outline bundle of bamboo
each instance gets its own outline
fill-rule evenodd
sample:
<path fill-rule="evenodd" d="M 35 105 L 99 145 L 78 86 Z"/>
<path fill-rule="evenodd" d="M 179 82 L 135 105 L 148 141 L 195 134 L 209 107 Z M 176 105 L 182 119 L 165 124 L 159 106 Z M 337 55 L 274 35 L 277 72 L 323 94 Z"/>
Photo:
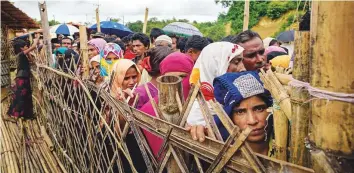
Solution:
<path fill-rule="evenodd" d="M 16 119 L 6 116 L 3 111 L 0 120 L 0 130 L 1 134 L 0 141 L 0 151 L 2 159 L 0 159 L 1 170 L 5 172 L 17 173 L 18 172 L 27 172 L 31 173 L 40 172 L 66 172 L 65 168 L 54 151 L 54 146 L 45 130 L 43 126 L 39 125 L 37 119 L 30 120 Z M 2 108 L 5 108 L 5 104 L 2 103 Z"/>

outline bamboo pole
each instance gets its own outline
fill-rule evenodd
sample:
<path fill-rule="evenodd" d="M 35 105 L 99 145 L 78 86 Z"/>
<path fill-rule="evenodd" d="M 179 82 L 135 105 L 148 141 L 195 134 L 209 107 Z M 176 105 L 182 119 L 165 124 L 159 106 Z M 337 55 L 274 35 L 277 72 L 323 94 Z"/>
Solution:
<path fill-rule="evenodd" d="M 249 0 L 245 0 L 244 13 L 243 27 L 243 31 L 248 30 L 249 20 L 249 8 L 250 2 Z"/>
<path fill-rule="evenodd" d="M 51 37 L 49 31 L 49 26 L 47 12 L 46 2 L 45 1 L 42 3 L 38 2 L 39 8 L 41 19 L 41 23 L 43 31 L 43 44 L 45 45 L 46 49 L 46 53 L 48 65 L 54 64 L 53 63 L 52 56 L 52 52 Z"/>
<path fill-rule="evenodd" d="M 89 64 L 88 55 L 87 40 L 86 27 L 82 25 L 79 27 L 80 37 L 80 51 L 82 59 L 83 59 L 82 62 L 84 68 L 83 79 L 88 79 L 89 75 Z"/>
<path fill-rule="evenodd" d="M 276 158 L 280 160 L 287 161 L 287 156 L 288 136 L 288 127 L 289 123 L 288 119 L 282 110 L 275 108 L 273 108 L 273 115 L 274 127 L 275 143 L 276 149 L 275 154 Z"/>
<path fill-rule="evenodd" d="M 334 92 L 350 93 L 354 93 L 354 73 L 352 73 L 354 61 L 353 57 L 354 51 L 353 47 L 354 43 L 354 24 L 353 20 L 354 16 L 354 3 L 349 1 L 335 1 L 331 2 L 317 1 L 312 1 L 311 28 L 311 36 L 312 52 L 310 74 L 310 82 L 311 86 L 321 89 Z M 339 155 L 352 157 L 354 150 L 354 108 L 353 104 L 345 102 L 332 100 L 326 100 L 314 99 L 311 103 L 312 114 L 311 119 L 311 132 L 310 139 L 316 147 L 329 153 L 334 156 Z M 315 172 L 320 172 L 319 167 L 314 166 Z M 344 168 L 341 163 L 338 167 Z M 339 172 L 346 172 L 344 169 Z M 316 160 L 317 157 L 311 157 Z"/>
<path fill-rule="evenodd" d="M 99 7 L 97 7 L 95 11 L 96 17 L 97 32 L 101 32 L 100 22 L 99 13 Z M 80 41 L 81 39 L 81 32 L 80 34 Z M 81 47 L 81 44 L 80 45 Z"/>
<path fill-rule="evenodd" d="M 164 76 L 160 76 L 157 80 L 159 92 L 158 97 L 159 95 L 159 100 L 158 105 L 161 111 L 161 112 L 168 122 L 170 122 L 174 124 L 177 124 L 179 119 L 182 117 L 181 113 L 179 110 L 178 104 L 178 100 L 175 95 L 181 96 L 183 96 L 182 89 L 181 81 L 182 81 L 180 77 L 176 76 L 170 76 L 166 75 Z M 168 161 L 166 166 L 168 171 L 169 172 L 174 173 L 181 172 L 183 167 L 179 167 L 178 162 L 176 162 L 176 158 L 172 156 L 169 160 L 170 155 L 167 155 L 167 157 Z M 168 152 L 172 152 L 173 148 L 169 147 Z M 183 100 L 183 98 L 181 97 L 178 99 Z"/>
<path fill-rule="evenodd" d="M 148 14 L 149 10 L 147 7 L 145 10 L 144 24 L 143 27 L 143 31 L 141 31 L 145 34 L 146 34 L 147 26 L 148 18 Z M 152 43 L 152 40 L 151 41 Z"/>
<path fill-rule="evenodd" d="M 292 110 L 291 129 L 291 139 L 290 144 L 291 148 L 290 153 L 290 160 L 292 163 L 304 166 L 309 167 L 309 154 L 305 147 L 305 139 L 308 135 L 309 123 L 310 112 L 309 103 L 306 102 L 309 98 L 308 92 L 297 88 L 292 88 L 291 91 Z M 293 72 L 293 78 L 305 82 L 309 82 L 309 76 L 310 42 L 310 33 L 307 31 L 295 31 L 295 56 Z"/>

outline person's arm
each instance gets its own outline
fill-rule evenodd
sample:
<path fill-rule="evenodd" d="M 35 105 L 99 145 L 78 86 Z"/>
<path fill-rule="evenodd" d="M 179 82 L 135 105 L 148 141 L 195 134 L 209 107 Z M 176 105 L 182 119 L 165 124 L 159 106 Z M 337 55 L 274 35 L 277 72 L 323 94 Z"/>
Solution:
<path fill-rule="evenodd" d="M 206 121 L 205 121 L 201 111 L 200 106 L 197 100 L 195 100 L 192 106 L 191 111 L 188 116 L 187 119 L 187 125 L 186 130 L 189 131 L 193 139 L 193 140 L 197 140 L 201 142 L 203 142 L 205 139 L 206 133 L 207 131 L 205 125 L 206 127 Z"/>
<path fill-rule="evenodd" d="M 37 48 L 38 43 L 38 39 L 33 39 L 33 43 L 32 46 L 27 49 L 28 50 L 26 50 L 22 52 L 26 55 L 32 51 Z"/>

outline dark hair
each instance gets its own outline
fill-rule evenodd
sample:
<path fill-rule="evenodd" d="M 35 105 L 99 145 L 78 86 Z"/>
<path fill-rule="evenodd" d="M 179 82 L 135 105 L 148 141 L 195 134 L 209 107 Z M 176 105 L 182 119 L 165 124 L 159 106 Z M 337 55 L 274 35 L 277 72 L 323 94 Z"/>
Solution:
<path fill-rule="evenodd" d="M 184 37 L 183 37 L 179 38 L 179 39 L 177 43 L 177 49 L 181 50 L 180 51 L 180 52 L 185 53 L 185 46 L 188 39 Z"/>
<path fill-rule="evenodd" d="M 124 37 L 120 40 L 125 44 L 129 44 L 130 40 L 131 42 L 131 37 L 127 36 Z"/>
<path fill-rule="evenodd" d="M 274 39 L 272 40 L 271 40 L 268 46 L 271 46 L 279 42 L 275 39 Z"/>
<path fill-rule="evenodd" d="M 238 44 L 240 43 L 244 43 L 257 37 L 261 39 L 262 40 L 259 34 L 258 33 L 251 30 L 248 30 L 244 31 L 235 36 L 234 39 L 233 38 L 232 43 Z"/>
<path fill-rule="evenodd" d="M 209 44 L 214 42 L 211 38 L 207 37 L 204 38 L 209 42 Z"/>
<path fill-rule="evenodd" d="M 170 47 L 164 46 L 157 46 L 159 47 L 155 47 L 149 50 L 148 49 L 147 55 L 150 56 L 149 62 L 151 67 L 151 70 L 149 71 L 148 72 L 149 75 L 155 77 L 159 75 L 160 73 L 160 64 L 163 59 L 170 54 L 174 52 L 173 51 Z"/>
<path fill-rule="evenodd" d="M 119 45 L 120 48 L 125 52 L 126 51 L 125 46 L 123 41 L 119 40 L 116 40 L 111 43 L 117 43 L 115 44 Z"/>
<path fill-rule="evenodd" d="M 190 37 L 189 37 L 186 43 L 184 50 L 187 51 L 188 51 L 188 49 L 192 48 L 197 50 L 202 51 L 204 47 L 206 47 L 209 43 L 206 39 L 198 35 L 194 35 Z"/>
<path fill-rule="evenodd" d="M 221 41 L 233 43 L 233 41 L 235 38 L 235 36 L 231 35 L 227 35 L 229 36 L 224 37 Z"/>
<path fill-rule="evenodd" d="M 158 28 L 152 28 L 150 32 L 150 39 L 152 43 L 153 43 L 153 42 L 157 37 L 165 34 L 163 30 Z"/>
<path fill-rule="evenodd" d="M 14 50 L 16 55 L 20 53 L 21 52 L 22 52 L 21 48 L 25 48 L 23 47 L 31 45 L 27 42 L 21 39 L 18 39 L 13 41 Z"/>
<path fill-rule="evenodd" d="M 90 34 L 96 34 L 97 32 L 98 31 L 92 30 L 91 30 Z"/>
<path fill-rule="evenodd" d="M 108 43 L 113 43 L 115 40 L 116 39 L 111 36 L 107 36 L 107 37 L 102 38 Z"/>
<path fill-rule="evenodd" d="M 176 39 L 178 43 L 179 38 L 176 34 L 172 33 L 168 34 L 168 35 L 172 40 L 172 38 L 176 38 Z"/>
<path fill-rule="evenodd" d="M 150 44 L 150 41 L 148 36 L 142 33 L 135 33 L 132 37 L 132 41 L 137 40 L 138 40 L 142 43 L 143 43 L 144 46 L 149 48 Z"/>

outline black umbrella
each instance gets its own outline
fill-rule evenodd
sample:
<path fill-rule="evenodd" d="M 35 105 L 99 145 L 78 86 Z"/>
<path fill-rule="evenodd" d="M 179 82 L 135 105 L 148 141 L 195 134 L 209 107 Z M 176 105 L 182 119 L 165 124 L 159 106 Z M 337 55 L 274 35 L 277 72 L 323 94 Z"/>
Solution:
<path fill-rule="evenodd" d="M 279 34 L 276 38 L 276 40 L 283 42 L 289 42 L 294 41 L 294 30 L 288 30 L 290 31 L 285 31 Z"/>

